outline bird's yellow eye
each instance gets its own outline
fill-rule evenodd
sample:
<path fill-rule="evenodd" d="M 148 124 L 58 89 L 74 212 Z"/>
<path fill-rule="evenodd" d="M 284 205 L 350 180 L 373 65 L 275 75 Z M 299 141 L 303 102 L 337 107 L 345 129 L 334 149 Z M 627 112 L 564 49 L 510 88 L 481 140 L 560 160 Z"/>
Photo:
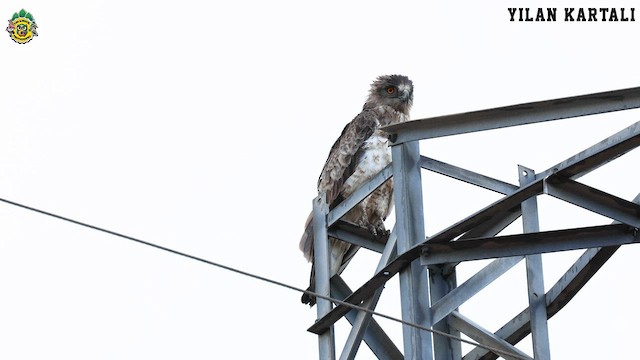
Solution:
<path fill-rule="evenodd" d="M 394 94 L 396 90 L 395 87 L 388 87 L 386 90 L 388 94 Z"/>

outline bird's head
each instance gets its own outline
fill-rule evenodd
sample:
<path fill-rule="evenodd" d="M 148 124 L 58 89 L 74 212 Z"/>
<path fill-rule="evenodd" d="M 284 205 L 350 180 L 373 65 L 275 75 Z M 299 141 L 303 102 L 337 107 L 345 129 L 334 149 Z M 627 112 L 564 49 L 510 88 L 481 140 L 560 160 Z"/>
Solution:
<path fill-rule="evenodd" d="M 366 103 L 378 105 L 387 105 L 407 115 L 412 105 L 413 97 L 413 86 L 412 82 L 408 77 L 401 75 L 384 75 L 379 77 L 372 83 L 369 97 Z"/>

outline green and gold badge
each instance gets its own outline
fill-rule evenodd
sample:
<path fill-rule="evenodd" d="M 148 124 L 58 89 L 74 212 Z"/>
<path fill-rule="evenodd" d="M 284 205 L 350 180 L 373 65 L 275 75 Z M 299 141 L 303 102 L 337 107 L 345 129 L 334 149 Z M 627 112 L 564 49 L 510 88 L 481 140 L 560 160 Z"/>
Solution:
<path fill-rule="evenodd" d="M 11 38 L 17 43 L 24 44 L 30 41 L 34 36 L 38 36 L 36 30 L 37 26 L 33 17 L 30 13 L 23 9 L 19 11 L 21 12 L 14 13 L 12 17 L 6 30 L 9 32 Z"/>

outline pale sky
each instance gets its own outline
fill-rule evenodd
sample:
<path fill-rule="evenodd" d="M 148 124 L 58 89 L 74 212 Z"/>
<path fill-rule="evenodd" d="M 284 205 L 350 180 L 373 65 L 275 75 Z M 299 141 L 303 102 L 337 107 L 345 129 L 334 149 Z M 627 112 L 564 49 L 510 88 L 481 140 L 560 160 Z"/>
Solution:
<path fill-rule="evenodd" d="M 74 1 L 6 1 L 0 3 L 0 18 L 7 20 L 22 7 L 33 14 L 40 35 L 25 45 L 15 44 L 4 30 L 0 36 L 0 198 L 15 201 L 306 289 L 310 267 L 297 247 L 316 189 L 317 178 L 330 148 L 345 124 L 360 111 L 371 82 L 379 75 L 397 73 L 411 77 L 415 87 L 412 119 L 639 86 L 637 39 L 640 22 L 629 22 L 565 23 L 510 22 L 507 7 L 534 6 L 532 1 L 436 2 L 414 1 L 327 1 L 311 4 L 292 1 Z M 0 203 L 0 359 L 317 359 L 317 336 L 307 332 L 317 313 L 299 302 L 300 294 L 145 246 Z M 639 120 L 640 111 L 623 112 L 421 142 L 421 154 L 516 184 L 518 163 L 541 172 Z M 553 359 L 628 358 L 637 352 L 635 323 L 640 320 L 635 285 L 640 248 L 630 245 L 621 248 L 574 300 L 549 322 Z M 424 171 L 426 234 L 432 234 L 500 198 L 496 195 Z M 526 306 L 525 272 L 522 263 L 460 310 L 465 316 L 493 331 Z M 634 178 L 640 154 L 636 150 L 580 180 L 628 200 L 640 191 Z M 546 230 L 610 223 L 605 219 L 548 197 L 539 198 L 541 229 Z M 378 255 L 363 250 L 343 276 L 354 289 L 374 273 Z M 543 256 L 547 290 L 580 254 L 573 252 Z M 400 317 L 396 279 L 386 286 L 378 311 Z M 401 349 L 400 325 L 377 318 Z M 335 326 L 340 349 L 349 327 L 344 319 Z M 460 265 L 460 283 L 482 264 Z M 553 1 L 558 8 L 590 5 L 587 1 Z M 356 359 L 374 359 L 372 353 L 363 345 Z M 632 7 L 633 1 L 615 1 L 615 6 Z M 531 354 L 527 339 L 518 347 Z M 508 230 L 519 233 L 519 222 Z"/>

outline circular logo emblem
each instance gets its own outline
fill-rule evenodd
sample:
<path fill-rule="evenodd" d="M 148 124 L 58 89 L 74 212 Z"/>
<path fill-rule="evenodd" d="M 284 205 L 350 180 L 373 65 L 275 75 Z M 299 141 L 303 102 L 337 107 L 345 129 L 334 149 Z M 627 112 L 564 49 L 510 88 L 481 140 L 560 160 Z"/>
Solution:
<path fill-rule="evenodd" d="M 14 14 L 9 23 L 6 29 L 10 36 L 12 40 L 20 44 L 24 44 L 30 41 L 34 36 L 38 36 L 36 30 L 37 26 L 33 17 L 30 13 L 23 9 L 19 12 Z"/>

